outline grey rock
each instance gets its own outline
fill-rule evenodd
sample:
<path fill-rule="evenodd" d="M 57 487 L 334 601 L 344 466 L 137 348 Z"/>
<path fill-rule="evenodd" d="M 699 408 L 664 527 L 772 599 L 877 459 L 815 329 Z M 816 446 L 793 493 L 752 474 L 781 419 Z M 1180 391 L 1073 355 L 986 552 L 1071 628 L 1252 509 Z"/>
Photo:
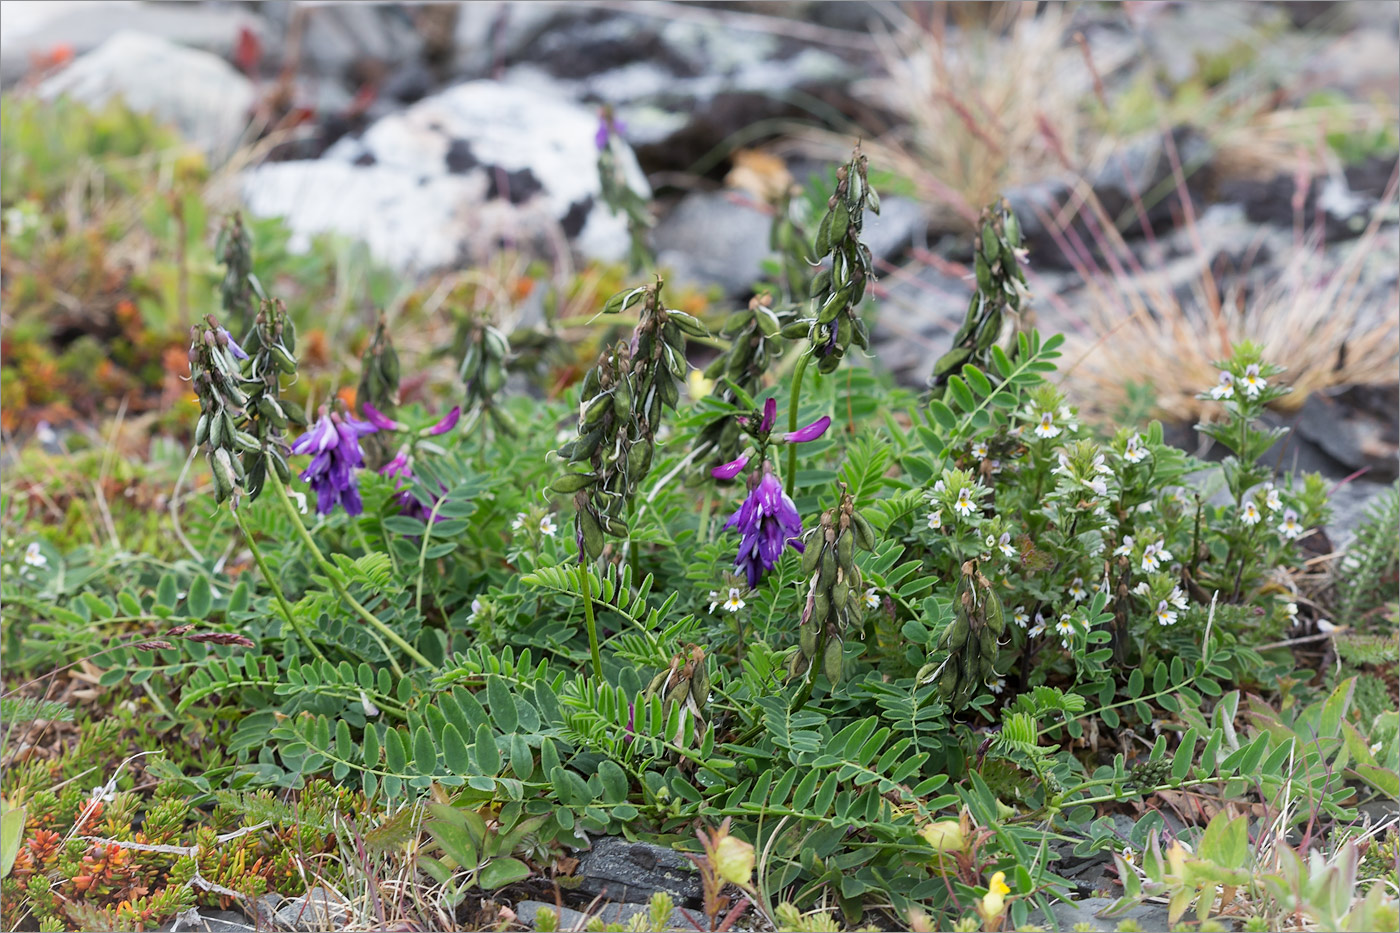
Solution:
<path fill-rule="evenodd" d="M 596 168 L 596 114 L 587 108 L 526 88 L 487 80 L 457 85 L 376 122 L 358 139 L 342 139 L 320 159 L 264 164 L 244 174 L 242 181 L 243 196 L 253 214 L 284 216 L 293 232 L 292 248 L 305 250 L 313 234 L 334 233 L 365 241 L 374 257 L 403 272 L 424 272 L 489 254 L 506 242 L 538 255 L 555 254 L 569 242 L 587 257 L 614 260 L 627 254 L 627 223 L 604 205 Z M 619 159 L 633 188 L 648 194 L 650 190 L 629 148 L 619 143 Z"/>
<path fill-rule="evenodd" d="M 220 58 L 210 53 L 180 46 L 156 36 L 123 30 L 40 85 L 38 94 L 48 100 L 63 94 L 90 106 L 100 106 L 116 96 L 137 111 L 146 112 L 175 126 L 184 137 L 217 159 L 232 152 L 244 132 L 255 95 L 250 81 Z"/>
<path fill-rule="evenodd" d="M 567 907 L 560 908 L 553 905 L 531 900 L 519 903 L 515 908 L 519 923 L 534 927 L 541 907 L 553 910 L 558 918 L 557 929 L 565 933 L 576 930 L 583 930 L 589 921 L 596 917 L 608 924 L 629 924 L 633 917 L 649 915 L 648 907 L 644 904 L 604 904 L 591 913 L 587 913 Z M 707 929 L 704 915 L 697 911 L 685 912 L 678 909 L 672 911 L 665 929 L 669 931 L 692 931 Z"/>
<path fill-rule="evenodd" d="M 399 4 L 379 3 L 334 3 L 330 4 L 300 5 L 298 12 L 304 17 L 300 52 L 303 67 L 310 72 L 330 76 L 344 76 L 369 62 L 398 64 L 416 59 L 421 53 L 422 41 L 406 11 Z"/>
<path fill-rule="evenodd" d="M 1030 923 L 1048 926 L 1052 923 L 1060 930 L 1078 929 L 1108 933 L 1116 930 L 1120 921 L 1126 919 L 1133 919 L 1145 930 L 1153 933 L 1170 929 L 1166 907 L 1162 905 L 1146 904 L 1131 908 L 1110 918 L 1098 916 L 1116 902 L 1109 898 L 1091 897 L 1086 899 L 1068 902 L 1058 901 L 1051 904 L 1052 920 L 1039 910 L 1033 911 L 1030 917 Z"/>
<path fill-rule="evenodd" d="M 0 82 L 7 86 L 22 77 L 30 67 L 32 58 L 47 54 L 57 46 L 66 45 L 80 56 L 92 51 L 123 29 L 161 38 L 178 45 L 209 52 L 225 59 L 231 55 L 243 29 L 265 37 L 268 30 L 262 18 L 245 9 L 231 5 L 135 2 L 131 0 L 48 0 L 42 3 L 5 3 L 0 11 Z"/>
<path fill-rule="evenodd" d="M 1400 386 L 1352 386 L 1341 389 L 1310 393 L 1297 419 L 1297 432 L 1339 463 L 1347 473 L 1365 469 L 1367 480 L 1383 482 L 1394 479 L 1397 474 L 1397 442 L 1400 429 L 1396 421 L 1396 412 L 1400 410 Z"/>
<path fill-rule="evenodd" d="M 576 876 L 580 879 L 579 889 L 588 895 L 621 902 L 646 903 L 657 890 L 669 894 L 680 906 L 694 906 L 700 902 L 702 891 L 699 875 L 690 861 L 675 851 L 649 843 L 633 842 L 617 837 L 607 837 L 595 840 L 591 849 L 581 854 Z"/>
<path fill-rule="evenodd" d="M 871 330 L 872 347 L 879 365 L 891 372 L 904 385 L 923 387 L 936 358 L 950 349 L 952 336 L 963 322 L 973 290 L 973 283 L 924 264 L 912 264 L 881 275 L 875 290 L 878 312 Z"/>
<path fill-rule="evenodd" d="M 198 908 L 191 908 L 180 913 L 169 923 L 156 928 L 157 933 L 250 933 L 257 928 L 241 915 L 233 911 L 221 910 L 206 910 L 202 911 Z"/>
<path fill-rule="evenodd" d="M 659 265 L 669 270 L 677 282 L 703 286 L 717 283 L 728 297 L 742 297 L 763 276 L 761 262 L 774 256 L 769 248 L 770 214 L 760 209 L 743 195 L 732 192 L 700 192 L 685 196 L 654 230 L 653 241 Z"/>
<path fill-rule="evenodd" d="M 1330 494 L 1328 504 L 1332 511 L 1332 517 L 1325 530 L 1328 539 L 1335 549 L 1346 549 L 1354 539 L 1359 528 L 1367 519 L 1375 500 L 1384 494 L 1389 486 L 1361 481 L 1353 481 L 1338 486 Z"/>
<path fill-rule="evenodd" d="M 277 909 L 276 918 L 279 925 L 290 930 L 313 931 L 342 929 L 350 918 L 350 907 L 341 896 L 319 885 L 310 889 L 301 896 L 289 899 Z"/>
<path fill-rule="evenodd" d="M 881 212 L 877 215 L 867 211 L 863 220 L 861 240 L 869 247 L 875 259 L 890 262 L 897 261 L 910 246 L 925 247 L 929 220 L 926 211 L 917 201 L 899 196 L 881 197 Z"/>

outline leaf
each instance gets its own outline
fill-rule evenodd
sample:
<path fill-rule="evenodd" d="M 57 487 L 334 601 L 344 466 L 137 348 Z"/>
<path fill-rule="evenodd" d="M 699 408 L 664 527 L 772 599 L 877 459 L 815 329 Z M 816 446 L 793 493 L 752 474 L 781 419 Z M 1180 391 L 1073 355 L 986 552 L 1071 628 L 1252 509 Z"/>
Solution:
<path fill-rule="evenodd" d="M 929 405 L 930 412 L 937 424 L 946 431 L 952 431 L 957 425 L 957 416 L 947 404 L 940 400 L 932 400 Z"/>
<path fill-rule="evenodd" d="M 491 890 L 510 884 L 522 881 L 530 876 L 530 869 L 524 862 L 514 858 L 508 857 L 492 859 L 481 871 L 478 876 L 478 885 L 484 889 Z"/>
<path fill-rule="evenodd" d="M 1185 779 L 1189 772 L 1194 759 L 1194 751 L 1197 738 L 1197 731 L 1190 727 L 1184 735 L 1175 753 L 1172 764 L 1172 776 L 1174 781 L 1180 781 Z"/>
<path fill-rule="evenodd" d="M 21 847 L 26 820 L 27 806 L 10 807 L 1 800 L 0 803 L 0 830 L 0 878 L 8 878 Z"/>
<path fill-rule="evenodd" d="M 429 832 L 442 848 L 445 854 L 463 868 L 472 869 L 478 864 L 478 851 L 465 824 L 455 824 L 445 819 L 435 819 L 428 824 Z"/>
<path fill-rule="evenodd" d="M 492 720 L 500 732 L 507 734 L 515 733 L 519 724 L 517 711 L 513 696 L 502 678 L 493 674 L 487 677 L 486 692 Z"/>
<path fill-rule="evenodd" d="M 947 385 L 948 390 L 963 411 L 969 412 L 977 407 L 976 400 L 968 386 L 959 376 L 953 375 L 948 378 Z"/>
<path fill-rule="evenodd" d="M 499 773 L 501 769 L 501 760 L 500 753 L 495 740 L 495 734 L 488 725 L 483 724 L 478 727 L 474 749 L 474 753 L 478 766 L 483 774 L 493 776 Z"/>
<path fill-rule="evenodd" d="M 207 577 L 200 575 L 195 577 L 191 583 L 187 599 L 187 613 L 191 618 L 205 619 L 209 612 L 212 601 L 211 589 Z"/>
<path fill-rule="evenodd" d="M 449 773 L 460 775 L 465 775 L 471 770 L 471 761 L 467 746 L 461 734 L 454 724 L 449 723 L 444 726 L 442 733 L 442 749 L 444 762 Z"/>
<path fill-rule="evenodd" d="M 156 601 L 157 605 L 169 608 L 173 608 L 178 602 L 178 588 L 173 574 L 167 572 L 159 579 L 156 590 Z"/>
<path fill-rule="evenodd" d="M 1249 858 L 1248 818 L 1243 816 L 1232 819 L 1223 810 L 1216 813 L 1207 826 L 1199 844 L 1200 857 L 1227 869 L 1239 869 L 1245 866 Z"/>

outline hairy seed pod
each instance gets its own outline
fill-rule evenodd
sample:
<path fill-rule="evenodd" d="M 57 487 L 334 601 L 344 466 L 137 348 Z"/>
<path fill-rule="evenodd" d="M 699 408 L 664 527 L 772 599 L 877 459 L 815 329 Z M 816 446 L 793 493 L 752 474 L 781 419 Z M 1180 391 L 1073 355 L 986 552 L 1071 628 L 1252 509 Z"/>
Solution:
<path fill-rule="evenodd" d="M 581 427 L 586 426 L 596 425 L 612 407 L 612 391 L 600 393 L 584 404 L 581 412 L 580 423 Z"/>
<path fill-rule="evenodd" d="M 822 555 L 823 547 L 816 539 L 814 534 L 808 541 L 801 560 L 801 567 L 804 578 L 810 577 L 815 570 Z"/>
<path fill-rule="evenodd" d="M 846 581 L 842 580 L 834 585 L 831 592 L 831 601 L 833 606 L 839 611 L 845 611 L 850 593 L 850 586 Z"/>
<path fill-rule="evenodd" d="M 999 638 L 1005 633 L 1005 619 L 1004 608 L 995 590 L 987 590 L 984 612 L 988 627 L 995 638 Z"/>
<path fill-rule="evenodd" d="M 554 480 L 550 487 L 551 491 L 561 494 L 569 494 L 574 493 L 591 485 L 597 480 L 597 475 L 593 473 L 567 473 Z"/>
<path fill-rule="evenodd" d="M 198 419 L 194 435 L 194 439 L 196 446 L 202 445 L 208 440 L 210 431 L 210 416 L 206 413 L 202 413 Z"/>
<path fill-rule="evenodd" d="M 970 628 L 968 620 L 960 613 L 953 623 L 946 629 L 943 641 L 946 647 L 955 651 L 963 647 L 968 640 Z"/>
<path fill-rule="evenodd" d="M 813 602 L 812 623 L 818 627 L 824 626 L 830 613 L 830 598 L 827 594 L 819 590 L 813 594 Z"/>
<path fill-rule="evenodd" d="M 851 218 L 850 213 L 845 203 L 839 200 L 830 213 L 831 219 L 828 235 L 828 244 L 833 247 L 839 244 L 846 237 L 850 224 Z"/>
<path fill-rule="evenodd" d="M 802 625 L 799 629 L 799 645 L 802 655 L 810 659 L 815 655 L 818 637 L 818 632 L 815 626 L 809 625 Z"/>
<path fill-rule="evenodd" d="M 705 338 L 710 336 L 709 331 L 699 319 L 687 313 L 677 310 L 668 309 L 666 313 L 669 321 L 675 322 L 680 331 L 692 337 Z"/>
<path fill-rule="evenodd" d="M 876 545 L 876 541 L 873 528 L 867 520 L 857 512 L 852 512 L 852 527 L 855 534 L 855 543 L 865 551 L 873 551 Z"/>
<path fill-rule="evenodd" d="M 592 559 L 596 559 L 601 555 L 604 545 L 604 541 L 602 529 L 598 521 L 589 508 L 583 508 L 578 513 L 578 520 L 580 524 L 586 554 Z"/>
<path fill-rule="evenodd" d="M 811 323 L 807 320 L 798 320 L 784 326 L 780 332 L 781 336 L 787 339 L 798 339 L 808 336 L 811 328 Z"/>
<path fill-rule="evenodd" d="M 825 650 L 823 668 L 827 678 L 833 686 L 838 685 L 842 680 L 844 671 L 843 654 L 843 645 L 841 639 L 835 638 L 828 641 Z"/>

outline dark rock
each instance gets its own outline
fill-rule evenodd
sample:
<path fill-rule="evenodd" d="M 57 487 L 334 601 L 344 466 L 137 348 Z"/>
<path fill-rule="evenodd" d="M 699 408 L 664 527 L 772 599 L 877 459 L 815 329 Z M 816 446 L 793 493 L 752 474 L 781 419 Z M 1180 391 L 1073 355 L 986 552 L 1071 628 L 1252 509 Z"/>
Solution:
<path fill-rule="evenodd" d="M 607 925 L 618 924 L 625 926 L 631 923 L 634 917 L 648 917 L 648 906 L 644 904 L 604 904 L 587 913 L 567 907 L 562 908 L 542 902 L 530 900 L 519 903 L 515 908 L 519 923 L 534 927 L 541 908 L 547 908 L 554 911 L 558 919 L 556 929 L 565 930 L 583 929 L 592 918 L 599 918 Z M 697 911 L 683 912 L 677 909 L 673 910 L 665 929 L 686 931 L 706 928 L 704 915 Z"/>
<path fill-rule="evenodd" d="M 426 96 L 433 90 L 436 80 L 432 72 L 422 63 L 415 61 L 409 61 L 392 70 L 383 81 L 380 91 L 382 97 L 403 104 L 413 103 Z"/>
<path fill-rule="evenodd" d="M 1377 197 L 1352 190 L 1348 177 L 1328 176 L 1311 180 L 1302 204 L 1301 217 L 1310 228 L 1321 221 L 1324 235 L 1328 241 L 1356 238 L 1364 231 L 1376 206 Z M 1292 175 L 1281 175 L 1269 180 L 1238 179 L 1222 181 L 1217 194 L 1221 200 L 1242 206 L 1250 222 L 1292 229 L 1299 214 L 1295 207 L 1297 183 Z M 1358 166 L 1352 177 L 1374 189 L 1374 173 L 1369 166 Z"/>
<path fill-rule="evenodd" d="M 1031 913 L 1029 922 L 1039 925 L 1051 925 L 1062 930 L 1098 931 L 1105 933 L 1117 930 L 1119 922 L 1125 919 L 1135 920 L 1142 929 L 1153 931 L 1164 931 L 1169 929 L 1167 909 L 1164 905 L 1146 904 L 1131 908 L 1121 913 L 1115 913 L 1111 919 L 1099 916 L 1116 902 L 1112 898 L 1090 897 L 1082 900 L 1067 902 L 1052 902 L 1050 911 L 1053 917 L 1048 918 L 1038 909 Z"/>
<path fill-rule="evenodd" d="M 697 906 L 703 896 L 699 875 L 690 861 L 675 851 L 648 843 L 632 842 L 616 837 L 606 837 L 594 841 L 592 848 L 581 854 L 576 876 L 580 879 L 579 889 L 589 895 L 615 901 L 645 904 L 656 891 L 667 892 L 680 906 Z"/>
<path fill-rule="evenodd" d="M 1393 384 L 1388 386 L 1351 386 L 1338 390 L 1311 393 L 1305 402 L 1297 420 L 1297 430 L 1300 435 L 1315 444 L 1349 473 L 1365 469 L 1367 480 L 1385 482 L 1397 477 L 1397 443 L 1400 439 L 1400 429 L 1397 425 L 1396 414 L 1400 409 L 1400 386 Z"/>
<path fill-rule="evenodd" d="M 774 255 L 769 247 L 771 215 L 745 196 L 734 192 L 704 192 L 687 195 L 655 228 L 653 242 L 659 265 L 670 270 L 675 281 L 701 286 L 717 285 L 731 298 L 743 298 L 763 275 L 762 261 Z"/>

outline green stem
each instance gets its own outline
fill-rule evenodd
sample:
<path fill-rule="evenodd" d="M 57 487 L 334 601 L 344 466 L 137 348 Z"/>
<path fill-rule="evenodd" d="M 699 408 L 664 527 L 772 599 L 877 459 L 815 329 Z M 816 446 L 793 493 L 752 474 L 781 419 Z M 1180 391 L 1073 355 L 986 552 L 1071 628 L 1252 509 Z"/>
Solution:
<path fill-rule="evenodd" d="M 789 432 L 795 432 L 798 427 L 800 392 L 806 368 L 813 354 L 814 348 L 810 347 L 799 357 L 794 368 L 789 411 Z M 785 480 L 785 490 L 788 496 L 792 497 L 795 487 L 795 479 L 797 459 L 795 444 L 788 444 L 787 465 Z"/>
<path fill-rule="evenodd" d="M 584 612 L 589 641 L 591 661 L 595 678 L 601 683 L 603 678 L 599 643 L 593 609 L 593 595 L 591 591 L 591 576 L 588 571 L 588 562 L 579 562 L 579 579 L 584 596 Z"/>
<path fill-rule="evenodd" d="M 416 663 L 429 670 L 433 669 L 433 665 L 403 638 L 351 596 L 338 570 L 325 558 L 303 523 L 284 486 L 274 471 L 269 471 L 268 479 L 277 492 L 279 501 L 292 520 L 294 528 L 314 561 L 325 575 L 336 592 L 357 615 L 402 650 Z M 399 676 L 403 675 L 402 670 L 391 655 L 390 662 Z"/>
<path fill-rule="evenodd" d="M 324 655 L 311 638 L 296 615 L 292 611 L 276 578 L 270 571 L 253 535 L 247 526 L 241 514 L 236 510 L 231 510 L 235 520 L 244 538 L 264 579 L 272 591 L 282 613 L 301 641 L 320 660 L 326 660 Z"/>

